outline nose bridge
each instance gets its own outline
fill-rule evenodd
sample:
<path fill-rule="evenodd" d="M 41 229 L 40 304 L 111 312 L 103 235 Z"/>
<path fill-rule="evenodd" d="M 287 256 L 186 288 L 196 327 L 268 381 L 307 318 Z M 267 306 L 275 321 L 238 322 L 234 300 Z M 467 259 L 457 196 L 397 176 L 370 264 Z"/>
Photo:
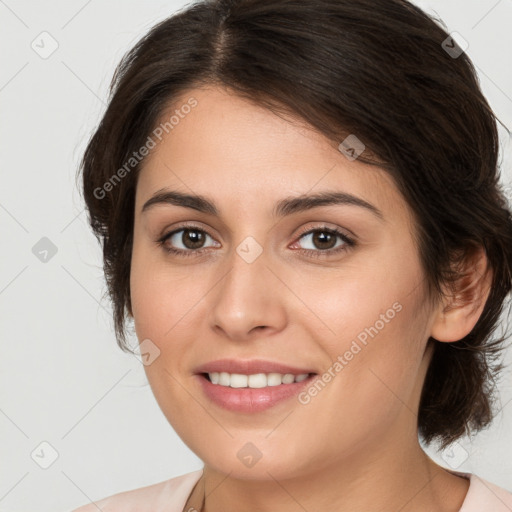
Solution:
<path fill-rule="evenodd" d="M 258 242 L 254 237 L 248 236 L 241 241 L 238 245 L 234 246 L 228 259 L 229 271 L 220 284 L 221 292 L 220 300 L 231 310 L 231 315 L 237 315 L 236 310 L 240 313 L 247 308 L 252 307 L 258 302 L 262 287 L 261 285 L 266 281 L 268 270 L 266 266 L 268 263 L 268 254 L 264 250 L 263 245 Z"/>
<path fill-rule="evenodd" d="M 274 287 L 271 281 L 276 279 L 267 267 L 270 263 L 268 253 L 261 244 L 253 236 L 247 236 L 237 245 L 233 247 L 228 259 L 226 272 L 218 284 L 217 293 L 215 294 L 212 315 L 212 322 L 232 338 L 242 339 L 247 336 L 254 327 L 271 327 L 276 329 L 280 328 L 284 317 L 278 294 L 270 294 L 269 290 Z"/>

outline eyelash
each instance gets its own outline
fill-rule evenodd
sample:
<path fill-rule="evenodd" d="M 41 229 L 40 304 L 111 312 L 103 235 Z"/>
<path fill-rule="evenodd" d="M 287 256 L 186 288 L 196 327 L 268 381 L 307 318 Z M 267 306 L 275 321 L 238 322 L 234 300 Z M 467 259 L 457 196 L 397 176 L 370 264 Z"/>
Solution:
<path fill-rule="evenodd" d="M 304 254 L 316 258 L 328 257 L 348 250 L 355 246 L 356 242 L 350 237 L 335 228 L 329 228 L 325 226 L 321 226 L 313 229 L 306 230 L 299 235 L 297 241 L 309 234 L 317 232 L 327 233 L 338 236 L 345 244 L 335 249 L 318 250 L 306 249 L 296 249 L 300 254 Z M 198 226 L 189 224 L 180 226 L 180 228 L 167 233 L 157 240 L 157 245 L 161 247 L 165 252 L 181 257 L 199 256 L 205 252 L 207 252 L 207 248 L 183 250 L 170 247 L 165 244 L 167 240 L 177 233 L 188 230 L 201 232 L 213 238 L 208 232 Z"/>

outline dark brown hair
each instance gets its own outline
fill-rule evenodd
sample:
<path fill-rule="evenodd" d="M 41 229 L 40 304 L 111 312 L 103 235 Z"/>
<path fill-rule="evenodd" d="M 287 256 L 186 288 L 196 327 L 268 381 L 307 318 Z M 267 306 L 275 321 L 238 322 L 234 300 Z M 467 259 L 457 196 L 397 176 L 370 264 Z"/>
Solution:
<path fill-rule="evenodd" d="M 223 86 L 280 115 L 289 114 L 303 120 L 337 145 L 352 133 L 368 148 L 359 158 L 364 162 L 378 165 L 392 176 L 416 218 L 419 253 L 431 296 L 440 299 L 444 283 L 453 283 L 461 277 L 455 263 L 463 261 L 475 247 L 484 247 L 492 272 L 492 289 L 474 330 L 458 342 L 442 343 L 430 338 L 435 348 L 423 388 L 418 417 L 418 429 L 426 444 L 437 438 L 444 447 L 461 436 L 482 429 L 491 422 L 495 380 L 502 366 L 496 362 L 506 336 L 493 339 L 511 284 L 512 252 L 512 217 L 499 183 L 498 153 L 499 145 L 496 118 L 481 92 L 473 64 L 437 21 L 404 0 L 203 0 L 190 5 L 154 26 L 123 58 L 112 79 L 108 107 L 85 152 L 81 165 L 84 196 L 92 229 L 102 244 L 107 288 L 113 304 L 115 329 L 119 346 L 126 351 L 125 317 L 131 310 L 129 282 L 137 175 L 144 160 L 127 169 L 126 162 L 145 144 L 169 104 L 193 88 L 208 85 Z"/>

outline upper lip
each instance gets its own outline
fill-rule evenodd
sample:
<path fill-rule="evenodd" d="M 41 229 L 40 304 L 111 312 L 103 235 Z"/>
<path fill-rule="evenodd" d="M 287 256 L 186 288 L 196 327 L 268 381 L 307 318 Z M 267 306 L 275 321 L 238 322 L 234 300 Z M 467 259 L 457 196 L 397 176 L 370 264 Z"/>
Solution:
<path fill-rule="evenodd" d="M 200 373 L 223 372 L 250 375 L 260 373 L 274 373 L 300 375 L 300 374 L 315 373 L 310 369 L 296 367 L 277 362 L 264 360 L 254 360 L 221 359 L 206 363 L 195 368 L 194 373 Z"/>

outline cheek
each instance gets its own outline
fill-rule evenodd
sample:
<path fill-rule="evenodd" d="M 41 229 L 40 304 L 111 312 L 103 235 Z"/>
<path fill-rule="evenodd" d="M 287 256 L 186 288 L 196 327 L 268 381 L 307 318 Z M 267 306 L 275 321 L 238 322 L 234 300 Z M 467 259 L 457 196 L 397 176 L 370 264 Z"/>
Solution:
<path fill-rule="evenodd" d="M 218 279 L 218 275 L 189 266 L 171 265 L 157 249 L 134 244 L 130 279 L 132 308 L 135 329 L 139 342 L 148 339 L 157 346 L 159 356 L 149 365 L 145 365 L 144 369 L 156 399 L 173 425 L 178 422 L 177 428 L 185 420 L 178 412 L 190 408 L 190 395 L 185 391 L 193 386 L 191 370 L 207 341 L 208 334 L 204 321 L 208 307 L 208 293 Z M 195 411 L 197 416 L 202 411 Z"/>
<path fill-rule="evenodd" d="M 189 333 L 193 333 L 193 308 L 200 298 L 200 290 L 190 286 L 190 277 L 184 278 L 174 275 L 159 262 L 151 255 L 135 249 L 133 254 L 130 280 L 133 315 L 136 334 L 139 341 L 149 340 L 155 345 L 158 356 L 149 364 L 144 366 L 144 370 L 156 401 L 167 418 L 182 438 L 187 439 L 187 434 L 192 426 L 187 415 L 183 415 L 184 410 L 190 409 L 190 395 L 183 391 L 190 387 L 190 377 L 185 370 L 187 361 L 192 357 L 192 351 Z M 201 412 L 195 410 L 195 417 Z"/>
<path fill-rule="evenodd" d="M 374 265 L 365 265 L 365 273 L 352 269 L 321 287 L 316 287 L 309 281 L 302 283 L 303 293 L 309 288 L 308 298 L 328 329 L 322 330 L 321 341 L 310 324 L 308 328 L 311 338 L 318 339 L 331 362 L 324 367 L 323 381 L 327 384 L 317 386 L 321 391 L 311 390 L 313 396 L 304 396 L 306 402 L 309 398 L 317 416 L 323 419 L 317 423 L 332 424 L 333 418 L 345 426 L 339 432 L 350 432 L 356 423 L 358 429 L 372 429 L 391 421 L 411 398 L 412 390 L 422 377 L 419 370 L 427 337 L 428 312 L 424 306 L 423 278 L 419 265 L 413 260 L 408 264 L 399 259 L 386 261 L 382 258 Z"/>
<path fill-rule="evenodd" d="M 309 310 L 317 314 L 316 326 L 322 326 L 321 342 L 333 359 L 349 350 L 354 340 L 362 347 L 373 346 L 377 357 L 382 356 L 382 350 L 400 352 L 410 350 L 415 350 L 414 345 L 408 342 L 414 331 L 420 328 L 426 320 L 425 315 L 420 314 L 423 308 L 423 277 L 419 265 L 412 256 L 406 257 L 405 251 L 400 255 L 382 251 L 369 261 L 356 265 L 347 264 L 320 278 L 311 274 L 305 274 L 299 282 L 294 283 L 294 288 Z M 310 321 L 309 328 L 312 339 L 319 339 L 318 330 L 316 335 L 312 328 L 314 323 Z"/>
<path fill-rule="evenodd" d="M 150 364 L 145 364 L 144 369 L 158 404 L 171 414 L 175 407 L 182 407 L 179 393 L 176 393 L 177 385 L 177 378 L 187 346 L 185 337 L 177 335 L 187 322 L 186 314 L 193 302 L 193 292 L 186 286 L 186 281 L 177 279 L 169 273 L 155 255 L 156 249 L 150 250 L 142 245 L 134 244 L 132 258 L 130 280 L 130 289 L 134 326 L 139 343 L 145 343 L 151 347 L 154 359 Z M 162 400 L 166 400 L 165 406 Z M 167 399 L 172 396 L 172 400 Z"/>
<path fill-rule="evenodd" d="M 131 263 L 130 284 L 131 301 L 135 326 L 139 340 L 149 338 L 161 346 L 164 340 L 173 340 L 173 345 L 180 340 L 172 335 L 181 329 L 186 328 L 188 317 L 205 292 L 205 286 L 191 266 L 187 272 L 186 267 L 172 266 L 166 263 L 164 253 L 161 248 L 150 247 L 142 243 L 138 244 L 135 240 Z"/>
<path fill-rule="evenodd" d="M 375 439 L 382 438 L 403 421 L 409 422 L 415 408 L 413 390 L 423 377 L 419 371 L 423 352 L 419 341 L 422 324 L 418 319 L 417 310 L 412 303 L 404 300 L 388 309 L 354 308 L 347 312 L 347 317 L 339 327 L 337 339 L 325 344 L 324 348 L 332 362 L 325 367 L 317 385 L 313 383 L 300 398 L 304 408 L 303 416 L 296 415 L 295 420 L 306 425 L 311 425 L 319 439 L 328 439 L 327 445 L 333 454 L 327 454 L 322 448 L 320 460 L 310 461 L 321 466 L 323 457 L 337 457 L 341 454 L 348 455 L 365 444 L 371 445 Z M 381 310 L 387 322 L 378 316 Z"/>

